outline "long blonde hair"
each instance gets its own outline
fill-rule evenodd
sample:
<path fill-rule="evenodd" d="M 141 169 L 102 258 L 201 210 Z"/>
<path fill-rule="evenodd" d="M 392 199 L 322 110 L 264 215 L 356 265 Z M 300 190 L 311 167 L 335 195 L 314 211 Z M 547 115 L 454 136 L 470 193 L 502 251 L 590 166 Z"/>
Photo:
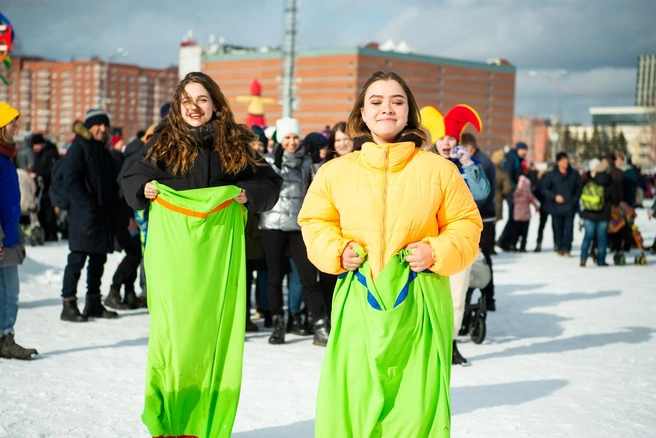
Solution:
<path fill-rule="evenodd" d="M 228 174 L 235 175 L 250 165 L 254 168 L 264 164 L 256 156 L 251 144 L 259 138 L 245 125 L 236 123 L 227 100 L 214 80 L 209 76 L 200 72 L 193 72 L 186 75 L 176 88 L 172 101 L 170 110 L 154 144 L 148 149 L 147 156 L 155 163 L 162 162 L 173 171 L 175 175 L 187 174 L 192 170 L 194 161 L 198 155 L 198 148 L 193 142 L 189 135 L 190 127 L 183 119 L 181 111 L 182 100 L 187 96 L 185 89 L 186 85 L 193 82 L 202 85 L 208 92 L 213 104 L 221 114 L 217 117 L 213 116 L 211 120 L 207 123 L 214 133 L 214 151 L 218 153 L 224 171 Z"/>

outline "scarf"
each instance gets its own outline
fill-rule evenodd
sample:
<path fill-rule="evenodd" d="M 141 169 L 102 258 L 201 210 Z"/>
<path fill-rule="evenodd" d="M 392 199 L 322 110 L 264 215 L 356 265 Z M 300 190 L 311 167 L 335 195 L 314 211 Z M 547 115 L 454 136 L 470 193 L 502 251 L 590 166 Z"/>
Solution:
<path fill-rule="evenodd" d="M 14 143 L 8 143 L 1 140 L 0 141 L 0 154 L 4 155 L 13 160 L 16 156 L 17 152 L 16 144 Z"/>

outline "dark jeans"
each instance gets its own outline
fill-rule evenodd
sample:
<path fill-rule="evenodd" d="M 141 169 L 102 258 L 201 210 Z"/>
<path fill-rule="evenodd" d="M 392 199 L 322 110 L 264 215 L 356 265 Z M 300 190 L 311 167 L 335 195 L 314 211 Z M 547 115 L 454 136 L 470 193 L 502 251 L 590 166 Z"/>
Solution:
<path fill-rule="evenodd" d="M 514 204 L 513 196 L 511 195 L 506 199 L 509 209 L 508 219 L 501 235 L 498 241 L 498 246 L 504 249 L 509 249 L 512 244 L 514 240 L 515 226 L 515 222 L 513 218 Z"/>
<path fill-rule="evenodd" d="M 321 272 L 319 272 L 319 280 L 320 286 L 324 301 L 327 311 L 328 316 L 330 317 L 332 309 L 332 303 L 335 286 L 336 286 L 337 276 Z"/>
<path fill-rule="evenodd" d="M 516 221 L 516 243 L 521 240 L 520 247 L 521 250 L 526 250 L 526 245 L 529 225 L 529 221 Z"/>
<path fill-rule="evenodd" d="M 598 263 L 604 264 L 607 250 L 608 225 L 608 221 L 595 221 L 587 219 L 584 219 L 585 235 L 581 247 L 581 260 L 586 260 L 588 256 L 591 243 L 596 236 L 598 243 L 598 252 L 597 257 Z"/>
<path fill-rule="evenodd" d="M 269 306 L 272 314 L 284 315 L 283 305 L 282 280 L 285 273 L 285 260 L 287 247 L 296 267 L 303 289 L 303 299 L 310 313 L 315 321 L 326 316 L 326 308 L 323 297 L 317 282 L 317 270 L 308 259 L 305 245 L 300 231 L 261 230 L 261 237 L 267 265 L 268 279 L 268 290 Z"/>
<path fill-rule="evenodd" d="M 104 265 L 107 259 L 107 254 L 92 254 L 74 251 L 70 251 L 68 258 L 68 262 L 64 272 L 63 281 L 62 298 L 72 298 L 76 296 L 77 292 L 77 286 L 80 278 L 81 272 L 88 257 L 89 260 L 87 271 L 87 295 L 100 295 L 101 280 L 104 270 Z"/>
<path fill-rule="evenodd" d="M 494 239 L 496 219 L 493 216 L 492 220 L 483 219 L 483 229 L 481 233 L 480 246 L 486 262 L 490 268 L 491 277 L 490 282 L 481 292 L 486 295 L 486 299 L 490 300 L 494 299 L 494 284 L 492 263 L 492 259 L 491 255 L 494 248 Z"/>
<path fill-rule="evenodd" d="M 120 263 L 113 277 L 112 283 L 112 287 L 120 290 L 121 286 L 125 285 L 125 290 L 134 291 L 138 272 L 142 258 L 142 252 L 140 239 L 139 235 L 135 236 L 130 236 L 126 229 L 117 234 L 117 240 L 120 246 L 122 247 L 126 254 Z"/>
<path fill-rule="evenodd" d="M 574 215 L 566 216 L 558 216 L 552 215 L 552 221 L 554 222 L 555 232 L 555 243 L 558 247 L 558 251 L 570 252 L 572 247 L 573 235 Z"/>
<path fill-rule="evenodd" d="M 254 278 L 253 273 L 257 272 L 256 285 L 256 308 L 259 310 L 268 310 L 267 273 L 267 266 L 264 258 L 256 259 L 246 260 L 247 292 L 247 307 L 252 309 L 251 292 L 251 288 Z"/>
<path fill-rule="evenodd" d="M 547 221 L 550 215 L 549 213 L 541 210 L 540 213 L 538 233 L 537 241 L 537 245 L 541 245 L 543 241 L 544 230 Z M 556 245 L 555 240 L 556 233 L 555 230 L 555 224 L 553 220 L 551 222 L 552 233 L 554 240 L 554 245 Z"/>

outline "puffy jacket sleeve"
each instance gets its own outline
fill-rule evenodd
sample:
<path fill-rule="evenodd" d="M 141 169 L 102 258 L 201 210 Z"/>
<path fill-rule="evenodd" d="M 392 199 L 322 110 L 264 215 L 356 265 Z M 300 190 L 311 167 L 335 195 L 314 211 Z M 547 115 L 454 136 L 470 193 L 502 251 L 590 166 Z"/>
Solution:
<path fill-rule="evenodd" d="M 307 249 L 309 259 L 320 271 L 331 274 L 339 274 L 346 271 L 341 267 L 341 255 L 350 241 L 343 237 L 340 225 L 340 216 L 334 204 L 330 188 L 331 186 L 327 172 L 321 167 L 310 186 L 299 214 L 298 220 Z"/>
<path fill-rule="evenodd" d="M 446 184 L 442 185 L 442 199 L 437 214 L 439 235 L 435 237 L 428 237 L 423 240 L 431 245 L 435 261 L 429 270 L 444 276 L 450 276 L 460 272 L 473 263 L 479 252 L 479 244 L 482 227 L 482 221 L 479 211 L 471 194 L 464 180 L 454 168 L 450 178 L 445 178 Z"/>
<path fill-rule="evenodd" d="M 283 180 L 266 161 L 262 159 L 263 165 L 258 167 L 255 174 L 249 178 L 240 181 L 235 185 L 245 190 L 248 200 L 246 207 L 251 213 L 260 213 L 271 210 L 275 206 L 278 201 Z"/>
<path fill-rule="evenodd" d="M 149 158 L 145 158 L 145 154 L 148 148 L 144 148 L 141 155 L 138 160 L 133 163 L 130 168 L 126 170 L 121 183 L 123 194 L 128 205 L 135 210 L 142 210 L 149 206 L 150 201 L 144 195 L 144 190 L 146 183 L 157 179 L 159 174 L 158 169 Z"/>

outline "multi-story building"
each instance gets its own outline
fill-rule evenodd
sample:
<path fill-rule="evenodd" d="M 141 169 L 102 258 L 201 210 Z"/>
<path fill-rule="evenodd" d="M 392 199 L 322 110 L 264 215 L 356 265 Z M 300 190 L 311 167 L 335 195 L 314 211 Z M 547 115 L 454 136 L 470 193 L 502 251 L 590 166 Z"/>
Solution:
<path fill-rule="evenodd" d="M 644 55 L 639 57 L 638 64 L 635 106 L 656 106 L 656 55 Z"/>
<path fill-rule="evenodd" d="M 489 150 L 510 144 L 512 140 L 516 68 L 503 60 L 492 60 L 486 63 L 380 50 L 376 43 L 363 47 L 347 47 L 301 50 L 295 54 L 295 108 L 293 116 L 299 120 L 304 133 L 321 130 L 338 122 L 346 120 L 365 81 L 377 70 L 389 70 L 398 73 L 407 81 L 415 96 L 419 106 L 433 105 L 445 114 L 454 105 L 464 103 L 473 107 L 479 114 L 483 123 L 483 132 L 477 135 L 481 148 Z M 239 95 L 247 95 L 252 79 L 258 79 L 262 85 L 264 96 L 279 100 L 282 95 L 283 54 L 277 50 L 226 50 L 224 45 L 214 45 L 208 50 L 201 50 L 186 40 L 180 47 L 180 75 L 186 74 L 185 66 L 198 66 L 216 80 L 225 95 L 232 101 Z M 282 108 L 279 104 L 266 107 L 266 120 L 271 126 L 282 114 Z M 246 120 L 246 106 L 235 103 L 231 106 L 237 120 Z"/>
<path fill-rule="evenodd" d="M 527 160 L 539 163 L 547 161 L 549 153 L 548 147 L 550 143 L 549 134 L 549 124 L 546 120 L 527 118 L 515 118 L 513 121 L 513 135 L 512 146 L 518 142 L 523 142 L 527 144 L 528 148 L 528 153 Z"/>
<path fill-rule="evenodd" d="M 125 137 L 133 137 L 140 130 L 159 120 L 159 108 L 172 97 L 173 90 L 177 83 L 177 67 L 162 69 L 151 69 L 125 64 L 106 63 L 96 59 L 65 62 L 53 61 L 24 57 L 13 57 L 12 66 L 4 75 L 10 82 L 10 86 L 0 86 L 0 100 L 8 102 L 17 107 L 21 113 L 20 126 L 25 131 L 40 132 L 64 142 L 72 137 L 72 125 L 75 120 L 84 120 L 86 110 L 93 108 L 104 108 L 108 113 L 113 127 L 121 127 Z"/>

